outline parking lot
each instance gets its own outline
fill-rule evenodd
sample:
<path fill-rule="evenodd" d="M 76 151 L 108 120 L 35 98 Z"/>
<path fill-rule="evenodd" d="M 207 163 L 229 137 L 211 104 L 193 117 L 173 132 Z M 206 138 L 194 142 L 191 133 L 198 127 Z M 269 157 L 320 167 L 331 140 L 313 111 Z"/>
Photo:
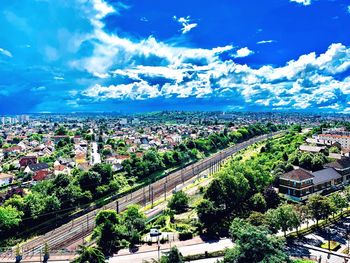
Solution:
<path fill-rule="evenodd" d="M 348 236 L 350 224 L 350 217 L 346 217 L 340 221 L 325 228 L 320 229 L 315 231 L 314 233 L 306 235 L 304 238 L 298 240 L 298 242 L 303 242 L 304 244 L 308 244 L 314 246 L 320 247 L 322 243 L 324 243 L 328 241 L 328 240 L 332 240 L 337 242 L 340 244 L 340 248 L 336 251 L 340 252 L 346 248 L 348 244 Z"/>
<path fill-rule="evenodd" d="M 317 258 L 317 259 L 321 258 L 321 262 L 347 262 L 346 259 L 342 258 L 342 255 L 337 253 L 341 253 L 349 246 L 348 239 L 348 235 L 350 228 L 350 217 L 346 217 L 336 223 L 322 229 L 317 230 L 312 233 L 305 236 L 296 240 L 288 246 L 288 251 L 292 256 L 301 257 L 310 257 L 313 259 Z M 334 250 L 334 253 L 332 254 L 327 253 L 328 244 L 328 240 L 339 242 L 338 249 Z M 325 249 L 320 249 L 321 245 L 325 243 L 327 244 Z"/>

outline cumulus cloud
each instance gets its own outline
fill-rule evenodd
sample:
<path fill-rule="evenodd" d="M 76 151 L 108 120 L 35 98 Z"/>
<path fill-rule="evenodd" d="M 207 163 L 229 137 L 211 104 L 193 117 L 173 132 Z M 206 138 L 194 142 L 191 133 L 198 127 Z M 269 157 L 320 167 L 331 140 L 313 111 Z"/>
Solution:
<path fill-rule="evenodd" d="M 84 91 L 83 94 L 90 97 L 93 97 L 104 100 L 105 99 L 124 99 L 128 98 L 132 99 L 139 100 L 154 98 L 159 96 L 158 85 L 152 85 L 154 86 L 149 85 L 146 81 L 142 81 L 136 82 L 129 84 L 111 85 L 107 87 L 97 84 L 90 88 Z"/>
<path fill-rule="evenodd" d="M 304 5 L 305 6 L 311 5 L 312 1 L 313 0 L 290 0 L 290 2 L 293 2 Z"/>
<path fill-rule="evenodd" d="M 298 59 L 289 61 L 284 67 L 263 66 L 257 69 L 253 69 L 246 65 L 242 65 L 230 60 L 223 61 L 219 59 L 216 52 L 230 51 L 233 47 L 214 50 L 200 51 L 208 56 L 204 65 L 197 65 L 190 63 L 184 63 L 177 52 L 168 55 L 168 61 L 166 66 L 162 65 L 145 66 L 141 65 L 121 70 L 117 70 L 112 73 L 121 76 L 127 76 L 132 83 L 126 84 L 99 86 L 93 86 L 84 91 L 84 96 L 97 99 L 124 99 L 141 100 L 158 97 L 169 98 L 186 98 L 190 97 L 203 98 L 214 98 L 214 97 L 238 100 L 243 105 L 266 107 L 274 109 L 298 109 L 317 108 L 325 110 L 342 109 L 343 106 L 339 104 L 339 100 L 347 100 L 350 95 L 350 77 L 343 80 L 336 79 L 334 75 L 347 71 L 350 67 L 350 49 L 341 44 L 332 44 L 323 54 L 317 55 L 313 53 L 302 55 Z M 153 78 L 165 77 L 164 83 L 151 84 Z"/>
<path fill-rule="evenodd" d="M 234 55 L 232 56 L 236 58 L 241 58 L 249 56 L 255 53 L 254 52 L 254 51 L 251 50 L 247 47 L 243 47 L 245 48 L 238 49 Z"/>
<path fill-rule="evenodd" d="M 185 34 L 189 32 L 194 28 L 198 26 L 198 24 L 196 23 L 191 22 L 191 20 L 190 16 L 184 17 L 180 17 L 174 16 L 173 19 L 182 25 L 182 28 L 179 30 L 183 33 L 181 34 Z"/>
<path fill-rule="evenodd" d="M 12 58 L 13 56 L 11 52 L 5 49 L 1 48 L 0 49 L 0 54 L 8 57 Z"/>
<path fill-rule="evenodd" d="M 152 36 L 144 39 L 133 39 L 105 30 L 104 17 L 120 12 L 117 5 L 112 6 L 103 0 L 75 0 L 71 14 L 78 25 L 85 25 L 81 31 L 65 31 L 58 24 L 51 41 L 40 47 L 39 60 L 42 56 L 46 65 L 54 65 L 50 67 L 35 67 L 33 71 L 41 70 L 37 79 L 50 79 L 51 83 L 40 82 L 39 91 L 41 86 L 50 88 L 40 90 L 43 93 L 56 90 L 48 85 L 57 84 L 57 93 L 64 94 L 65 98 L 57 102 L 49 101 L 40 109 L 55 110 L 58 104 L 61 108 L 64 103 L 79 110 L 85 102 L 87 109 L 96 103 L 111 103 L 123 101 L 145 101 L 151 99 L 181 99 L 186 98 L 213 101 L 222 101 L 232 109 L 295 109 L 315 109 L 345 111 L 350 111 L 350 77 L 344 78 L 350 67 L 350 48 L 340 43 L 332 44 L 320 54 L 312 52 L 289 61 L 282 66 L 267 65 L 253 68 L 247 65 L 240 64 L 234 59 L 253 55 L 253 51 L 246 46 L 237 50 L 231 45 L 213 48 L 196 48 L 159 40 Z M 30 32 L 26 25 L 32 21 L 19 20 L 9 15 L 16 28 Z M 272 40 L 260 40 L 258 44 L 272 43 Z M 70 63 L 63 65 L 58 63 L 62 58 Z M 191 23 L 190 18 L 183 18 L 182 22 Z M 72 79 L 76 80 L 70 85 L 65 85 Z M 59 43 L 55 43 L 57 36 L 61 37 Z M 35 88 L 29 87 L 28 91 L 35 92 Z M 56 64 L 62 67 L 56 69 Z M 35 49 L 34 44 L 30 50 Z M 0 48 L 0 54 L 4 55 Z"/>

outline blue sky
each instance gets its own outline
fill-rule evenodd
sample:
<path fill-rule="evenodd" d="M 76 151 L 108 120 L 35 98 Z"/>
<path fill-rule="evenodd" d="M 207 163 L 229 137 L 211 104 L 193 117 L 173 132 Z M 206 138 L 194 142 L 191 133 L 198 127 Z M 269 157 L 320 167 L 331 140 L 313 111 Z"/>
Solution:
<path fill-rule="evenodd" d="M 348 26 L 350 22 L 350 2 L 343 0 L 219 0 L 215 1 L 185 0 L 169 1 L 157 0 L 1 0 L 0 5 L 0 114 L 39 112 L 119 111 L 132 112 L 163 110 L 287 111 L 350 112 L 350 34 Z"/>

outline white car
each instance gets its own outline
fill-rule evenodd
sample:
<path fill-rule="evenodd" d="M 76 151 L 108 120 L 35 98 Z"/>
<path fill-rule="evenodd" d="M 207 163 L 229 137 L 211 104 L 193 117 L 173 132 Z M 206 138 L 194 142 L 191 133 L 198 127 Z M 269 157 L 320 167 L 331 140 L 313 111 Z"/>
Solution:
<path fill-rule="evenodd" d="M 161 235 L 161 232 L 157 229 L 151 229 L 150 232 L 150 236 L 153 237 Z"/>

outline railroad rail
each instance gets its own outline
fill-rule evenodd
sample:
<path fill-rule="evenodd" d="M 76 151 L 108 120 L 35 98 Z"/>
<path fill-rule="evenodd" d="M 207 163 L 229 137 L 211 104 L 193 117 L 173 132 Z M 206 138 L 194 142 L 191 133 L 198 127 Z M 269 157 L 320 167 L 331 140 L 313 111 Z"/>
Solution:
<path fill-rule="evenodd" d="M 130 204 L 138 204 L 142 206 L 153 203 L 153 201 L 163 196 L 166 199 L 167 194 L 178 186 L 197 176 L 202 172 L 209 169 L 210 173 L 217 171 L 220 167 L 223 161 L 235 153 L 253 144 L 275 136 L 283 132 L 283 131 L 276 132 L 259 136 L 238 144 L 229 147 L 219 152 L 175 172 L 171 173 L 159 180 L 149 185 L 139 189 L 90 212 L 71 221 L 43 235 L 29 241 L 22 246 L 23 256 L 24 257 L 41 253 L 45 243 L 52 250 L 57 250 L 69 247 L 71 245 L 76 243 L 91 234 L 95 226 L 95 217 L 100 210 L 113 209 L 119 213 L 125 210 Z"/>

